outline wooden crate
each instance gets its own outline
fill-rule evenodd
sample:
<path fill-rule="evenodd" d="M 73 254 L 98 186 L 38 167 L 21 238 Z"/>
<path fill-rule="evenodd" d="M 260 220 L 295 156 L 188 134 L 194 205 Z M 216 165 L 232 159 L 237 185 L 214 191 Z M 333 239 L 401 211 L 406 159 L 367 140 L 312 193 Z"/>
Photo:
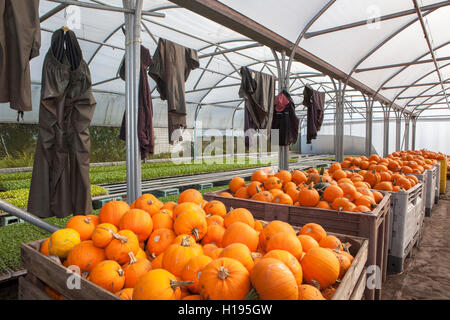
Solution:
<path fill-rule="evenodd" d="M 80 277 L 81 286 L 79 290 L 73 289 L 68 289 L 66 283 L 69 276 L 72 275 L 65 267 L 39 252 L 40 245 L 45 240 L 41 240 L 26 244 L 22 244 L 21 249 L 21 257 L 23 266 L 27 269 L 28 273 L 26 275 L 19 278 L 19 300 L 51 300 L 43 288 L 47 285 L 60 292 L 64 300 L 118 300 L 119 298 L 93 283 Z M 349 250 L 354 257 L 353 261 L 347 272 L 341 281 L 332 299 L 333 300 L 359 300 L 363 298 L 364 291 L 366 280 L 365 266 L 368 254 L 368 240 L 363 238 L 332 233 L 336 236 L 344 243 L 351 243 Z"/>
<path fill-rule="evenodd" d="M 225 197 L 218 195 L 222 192 L 231 192 L 227 189 L 204 194 L 204 198 L 208 201 L 214 200 L 218 200 L 224 203 L 229 211 L 230 207 L 237 208 L 246 208 L 251 211 L 256 219 L 268 221 L 279 220 L 287 222 L 294 226 L 302 226 L 307 223 L 314 222 L 323 226 L 327 231 L 346 235 L 363 237 L 369 239 L 367 266 L 376 265 L 380 268 L 382 281 L 385 281 L 387 274 L 387 266 L 390 232 L 390 194 L 386 193 L 383 199 L 371 213 L 341 212 L 333 210 L 285 205 L 257 201 L 244 199 Z M 381 289 L 366 289 L 365 296 L 366 300 L 381 299 Z"/>
<path fill-rule="evenodd" d="M 365 238 L 345 235 L 337 233 L 327 232 L 327 234 L 335 236 L 340 239 L 342 243 L 349 243 L 350 247 L 349 250 L 354 259 L 351 265 L 342 279 L 336 291 L 331 300 L 359 300 L 363 299 L 364 293 L 366 286 L 366 264 L 368 256 L 369 241 Z M 294 225 L 294 229 L 297 233 L 300 229 L 300 227 Z M 267 222 L 263 220 L 263 225 L 267 225 Z"/>
<path fill-rule="evenodd" d="M 47 285 L 60 293 L 64 299 L 71 300 L 121 300 L 118 297 L 84 278 L 80 277 L 80 289 L 69 289 L 67 285 L 68 276 L 74 276 L 68 269 L 46 256 L 39 252 L 40 245 L 45 240 L 39 240 L 30 243 L 21 245 L 21 259 L 22 267 L 28 271 L 27 276 L 19 278 L 19 299 L 25 300 L 32 299 L 43 299 L 48 296 L 44 290 L 44 285 Z"/>

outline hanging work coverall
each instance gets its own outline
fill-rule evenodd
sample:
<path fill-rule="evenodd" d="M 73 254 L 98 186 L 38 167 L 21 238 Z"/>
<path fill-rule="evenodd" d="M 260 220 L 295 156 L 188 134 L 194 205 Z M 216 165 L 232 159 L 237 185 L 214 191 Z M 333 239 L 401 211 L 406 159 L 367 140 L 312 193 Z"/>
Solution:
<path fill-rule="evenodd" d="M 197 51 L 193 49 L 187 48 L 178 44 L 165 39 L 160 38 L 157 49 L 153 56 L 153 64 L 149 69 L 149 74 L 156 83 L 158 91 L 162 100 L 167 100 L 168 108 L 168 124 L 169 142 L 173 145 L 172 135 L 174 131 L 181 128 L 184 129 L 187 127 L 186 113 L 185 84 L 189 76 L 191 71 L 199 67 L 199 61 Z"/>
<path fill-rule="evenodd" d="M 275 105 L 273 118 L 272 125 L 272 129 L 279 129 L 279 146 L 288 146 L 296 143 L 298 136 L 299 124 L 299 120 L 295 113 L 295 105 L 293 100 L 289 93 L 284 89 L 275 99 Z"/>
<path fill-rule="evenodd" d="M 303 94 L 304 98 L 303 105 L 307 107 L 307 139 L 306 144 L 311 144 L 311 139 L 317 139 L 317 134 L 321 127 L 324 117 L 324 113 L 325 93 L 317 91 L 305 86 Z"/>
<path fill-rule="evenodd" d="M 10 107 L 20 112 L 32 110 L 30 69 L 29 61 L 39 55 L 41 41 L 39 11 L 39 0 L 0 0 L 0 103 L 5 103 L 10 102 Z"/>
<path fill-rule="evenodd" d="M 138 122 L 138 126 L 137 130 L 141 156 L 141 159 L 145 159 L 150 154 L 154 154 L 154 138 L 153 115 L 153 110 L 150 86 L 147 73 L 149 66 L 153 64 L 150 52 L 147 48 L 141 45 L 141 60 L 139 90 Z M 125 113 L 121 124 L 120 139 L 126 140 Z M 125 80 L 125 60 L 123 60 L 119 70 L 119 74 L 122 80 Z"/>
<path fill-rule="evenodd" d="M 65 32 L 60 29 L 53 33 L 50 48 L 44 60 L 42 75 L 41 100 L 39 114 L 39 129 L 28 206 L 28 211 L 39 217 L 45 217 L 56 216 L 62 218 L 71 214 L 82 215 L 92 213 L 92 204 L 89 175 L 90 153 L 90 141 L 89 126 L 94 113 L 96 103 L 92 93 L 91 75 L 87 63 L 83 60 L 82 53 L 75 34 L 71 31 Z"/>
<path fill-rule="evenodd" d="M 247 134 L 245 140 L 247 146 L 253 145 L 253 135 L 246 130 L 252 129 L 257 130 L 266 130 L 264 131 L 269 138 L 272 121 L 275 92 L 275 78 L 274 76 L 250 70 L 246 67 L 242 67 L 240 70 L 241 76 L 241 86 L 239 90 L 239 98 L 245 98 L 244 129 Z"/>

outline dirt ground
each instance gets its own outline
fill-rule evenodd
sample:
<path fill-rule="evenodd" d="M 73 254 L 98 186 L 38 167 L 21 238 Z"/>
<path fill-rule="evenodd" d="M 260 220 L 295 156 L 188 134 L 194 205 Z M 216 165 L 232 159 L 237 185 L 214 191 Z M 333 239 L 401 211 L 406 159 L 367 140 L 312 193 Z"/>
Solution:
<path fill-rule="evenodd" d="M 433 207 L 431 217 L 425 217 L 423 233 L 418 247 L 413 249 L 412 258 L 407 259 L 404 266 L 404 272 L 400 274 L 388 275 L 387 279 L 382 288 L 382 300 L 413 300 L 436 299 L 450 299 L 450 238 L 447 233 L 450 228 L 450 188 L 447 186 L 447 193 L 441 196 L 438 204 Z M 448 186 L 450 181 L 446 181 Z"/>

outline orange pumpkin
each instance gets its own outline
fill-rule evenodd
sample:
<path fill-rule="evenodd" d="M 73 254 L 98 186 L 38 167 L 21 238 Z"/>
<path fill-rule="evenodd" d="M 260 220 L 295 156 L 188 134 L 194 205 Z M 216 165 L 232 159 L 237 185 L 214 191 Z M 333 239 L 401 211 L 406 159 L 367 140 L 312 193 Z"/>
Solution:
<path fill-rule="evenodd" d="M 312 237 L 318 244 L 322 239 L 322 238 L 326 237 L 327 233 L 321 225 L 314 223 L 310 223 L 306 224 L 300 229 L 299 234 L 302 235 L 307 235 Z"/>
<path fill-rule="evenodd" d="M 189 243 L 188 237 L 184 237 L 181 244 L 173 244 L 168 247 L 164 253 L 162 263 L 162 267 L 170 272 L 176 276 L 181 276 L 181 273 L 184 267 L 192 257 L 199 255 L 194 246 Z"/>
<path fill-rule="evenodd" d="M 319 241 L 319 246 L 323 248 L 338 249 L 336 250 L 342 251 L 343 249 L 343 247 L 341 241 L 336 237 L 332 235 L 327 235 L 326 237 L 322 238 L 320 242 Z"/>
<path fill-rule="evenodd" d="M 154 215 L 153 215 L 152 219 L 153 223 L 153 230 L 161 229 L 162 228 L 169 229 L 173 229 L 173 223 L 174 223 L 171 212 L 167 209 L 163 209 L 158 213 Z"/>
<path fill-rule="evenodd" d="M 302 284 L 304 285 L 299 286 L 298 290 L 299 292 L 298 300 L 326 300 L 323 296 L 321 292 L 315 287 L 311 285 L 306 284 Z"/>
<path fill-rule="evenodd" d="M 176 219 L 181 213 L 188 212 L 197 212 L 202 215 L 206 216 L 205 212 L 200 206 L 195 203 L 191 202 L 183 202 L 183 203 L 176 205 L 173 210 L 173 216 L 172 214 L 173 219 Z"/>
<path fill-rule="evenodd" d="M 243 178 L 239 177 L 234 177 L 230 182 L 229 188 L 232 193 L 236 193 L 236 191 L 242 187 L 245 187 L 245 181 Z"/>
<path fill-rule="evenodd" d="M 265 254 L 263 258 L 272 258 L 277 259 L 284 263 L 290 270 L 294 276 L 296 280 L 297 285 L 301 285 L 303 280 L 303 274 L 301 266 L 298 260 L 289 252 L 285 250 L 281 250 L 275 249 L 277 250 L 272 250 Z"/>
<path fill-rule="evenodd" d="M 269 252 L 272 250 L 285 250 L 291 253 L 296 259 L 300 259 L 303 251 L 302 246 L 300 241 L 295 234 L 290 233 L 286 234 L 282 232 L 272 235 L 266 245 L 266 251 Z"/>
<path fill-rule="evenodd" d="M 87 279 L 98 285 L 109 292 L 113 293 L 117 292 L 123 288 L 125 281 L 125 277 L 124 272 L 119 264 L 115 261 L 110 260 L 106 260 L 97 264 L 92 270 L 89 275 Z"/>
<path fill-rule="evenodd" d="M 197 204 L 200 205 L 202 204 L 203 198 L 202 194 L 197 190 L 193 189 L 187 189 L 180 193 L 178 200 L 178 203 L 188 202 L 192 202 Z"/>
<path fill-rule="evenodd" d="M 278 189 L 282 189 L 282 182 L 279 178 L 275 177 L 271 177 L 266 180 L 265 179 L 264 185 L 264 189 L 267 190 Z"/>
<path fill-rule="evenodd" d="M 329 185 L 324 191 L 323 195 L 323 199 L 327 202 L 332 203 L 336 198 L 343 197 L 344 195 L 344 193 L 342 189 L 338 186 L 334 185 Z"/>
<path fill-rule="evenodd" d="M 100 248 L 105 248 L 114 238 L 113 234 L 114 235 L 118 230 L 116 226 L 112 224 L 108 223 L 102 223 L 97 226 L 96 227 L 93 232 L 91 237 L 94 245 Z"/>
<path fill-rule="evenodd" d="M 124 265 L 123 269 L 125 273 L 125 281 L 124 288 L 134 288 L 139 278 L 146 273 L 152 269 L 152 265 L 149 260 L 145 259 L 137 259 L 130 251 L 130 262 Z"/>
<path fill-rule="evenodd" d="M 290 172 L 286 170 L 280 170 L 275 174 L 275 178 L 276 177 L 281 180 L 283 185 L 288 184 L 286 183 L 291 182 L 292 178 L 292 176 Z"/>
<path fill-rule="evenodd" d="M 193 235 L 196 241 L 202 240 L 208 229 L 206 220 L 205 216 L 197 212 L 193 211 L 185 211 L 177 216 L 174 223 L 174 230 L 176 235 L 185 234 Z"/>
<path fill-rule="evenodd" d="M 180 299 L 181 295 L 180 287 L 192 284 L 192 281 L 180 281 L 172 274 L 168 271 L 163 269 L 154 269 L 147 272 L 147 273 L 140 277 L 136 284 L 133 294 L 133 300 L 176 300 Z"/>
<path fill-rule="evenodd" d="M 130 206 L 125 202 L 124 201 L 120 201 L 112 200 L 101 207 L 99 214 L 99 219 L 101 224 L 105 223 L 109 223 L 115 225 L 117 228 L 118 226 L 121 218 L 123 214 L 130 210 Z"/>
<path fill-rule="evenodd" d="M 184 267 L 181 273 L 181 279 L 184 281 L 191 281 L 194 283 L 187 286 L 187 288 L 191 293 L 198 294 L 199 292 L 199 279 L 202 272 L 205 266 L 209 264 L 209 263 L 214 260 L 210 257 L 205 255 L 198 255 L 200 256 L 195 256 L 190 259 Z"/>
<path fill-rule="evenodd" d="M 250 274 L 251 282 L 254 289 L 260 300 L 298 300 L 298 287 L 297 282 L 293 274 L 290 270 L 284 263 L 277 259 L 271 258 L 261 258 L 254 266 Z"/>
<path fill-rule="evenodd" d="M 119 229 L 124 230 L 130 230 L 136 234 L 139 241 L 145 241 L 151 233 L 153 229 L 153 222 L 151 217 L 146 211 L 139 209 L 131 209 L 123 215 L 119 223 Z"/>
<path fill-rule="evenodd" d="M 107 259 L 116 261 L 122 265 L 130 261 L 129 251 L 136 255 L 139 249 L 140 248 L 138 239 L 136 235 L 132 231 L 128 230 L 122 230 L 115 234 L 114 235 L 114 239 L 105 247 L 105 252 Z M 118 290 L 113 291 L 117 292 Z"/>
<path fill-rule="evenodd" d="M 245 267 L 238 261 L 234 259 L 224 257 L 216 259 L 205 266 L 200 276 L 199 283 L 200 287 L 199 292 L 203 300 L 243 300 L 249 291 L 250 291 L 251 285 L 249 273 Z"/>
<path fill-rule="evenodd" d="M 281 232 L 287 234 L 291 234 L 296 235 L 296 233 L 292 226 L 285 222 L 277 220 L 274 220 L 267 224 L 264 228 L 259 234 L 259 243 L 261 248 L 265 251 L 266 251 L 266 247 L 268 242 L 272 236 L 276 234 Z M 253 250 L 251 251 L 255 251 L 257 250 Z"/>
<path fill-rule="evenodd" d="M 252 174 L 251 179 L 251 181 L 255 181 L 257 182 L 264 183 L 264 182 L 268 177 L 267 173 L 263 170 L 257 170 Z"/>
<path fill-rule="evenodd" d="M 248 210 L 244 208 L 239 208 L 231 210 L 225 217 L 224 220 L 224 224 L 225 228 L 227 228 L 232 224 L 236 222 L 242 222 L 248 224 L 252 229 L 254 226 L 254 219 L 252 213 Z"/>
<path fill-rule="evenodd" d="M 297 236 L 297 237 L 301 243 L 302 247 L 304 253 L 308 252 L 311 248 L 318 247 L 319 247 L 319 243 L 311 236 L 306 234 L 301 234 Z"/>
<path fill-rule="evenodd" d="M 90 272 L 96 265 L 105 260 L 106 256 L 104 250 L 95 246 L 92 240 L 88 240 L 86 241 L 82 241 L 71 250 L 67 258 L 67 264 L 70 266 L 74 265 L 79 267 L 81 273 L 86 272 Z"/>
<path fill-rule="evenodd" d="M 206 219 L 208 227 L 211 225 L 219 225 L 223 227 L 224 225 L 224 218 L 220 217 L 222 216 L 214 215 L 208 215 Z"/>
<path fill-rule="evenodd" d="M 40 249 L 40 252 L 44 255 L 48 256 L 49 254 L 49 242 L 50 238 L 47 238 L 46 240 L 42 242 Z"/>
<path fill-rule="evenodd" d="M 263 191 L 262 183 L 258 181 L 252 181 L 247 187 L 247 193 L 249 197 L 251 197 L 256 194 L 262 191 Z"/>
<path fill-rule="evenodd" d="M 119 297 L 120 299 L 125 300 L 132 300 L 133 290 L 135 289 L 131 288 L 125 288 L 115 293 L 115 295 Z"/>
<path fill-rule="evenodd" d="M 202 244 L 204 245 L 209 243 L 213 243 L 220 247 L 222 246 L 222 239 L 224 235 L 225 231 L 225 228 L 217 224 L 213 224 L 209 226 L 208 225 L 207 231 L 205 235 L 202 240 Z"/>
<path fill-rule="evenodd" d="M 96 226 L 90 217 L 82 216 L 84 215 L 78 215 L 80 216 L 75 216 L 70 219 L 67 223 L 65 227 L 66 228 L 70 228 L 76 230 L 80 235 L 80 240 L 83 241 L 91 239 L 92 234 Z"/>
<path fill-rule="evenodd" d="M 235 197 L 237 198 L 244 199 L 249 199 L 250 197 L 250 196 L 248 192 L 247 187 L 244 186 L 244 187 L 239 188 L 235 193 Z"/>
<path fill-rule="evenodd" d="M 340 270 L 340 265 L 338 260 L 331 250 L 319 247 L 317 247 L 309 250 L 305 255 L 301 261 L 301 264 L 305 281 L 310 284 L 317 281 L 322 289 L 326 288 L 335 283 L 338 278 Z"/>
<path fill-rule="evenodd" d="M 225 205 L 220 201 L 216 200 L 212 200 L 208 202 L 209 203 L 205 206 L 204 210 L 206 214 L 215 215 L 219 216 L 223 218 L 226 216 L 227 212 Z"/>
<path fill-rule="evenodd" d="M 298 201 L 301 207 L 302 206 L 309 207 L 313 207 L 317 205 L 320 200 L 320 196 L 317 190 L 311 187 L 313 186 L 311 185 L 310 184 L 309 188 L 301 190 L 298 196 Z"/>
<path fill-rule="evenodd" d="M 249 225 L 242 222 L 235 222 L 228 227 L 225 232 L 222 239 L 222 246 L 225 247 L 233 243 L 241 243 L 245 245 L 249 248 L 251 252 L 255 252 L 257 249 L 259 240 L 258 237 L 258 233 L 251 227 Z"/>
<path fill-rule="evenodd" d="M 157 213 L 161 210 L 164 204 L 152 194 L 143 194 L 133 203 L 132 207 L 136 209 L 140 209 L 145 211 L 152 216 Z"/>
<path fill-rule="evenodd" d="M 164 252 L 173 242 L 176 236 L 173 231 L 169 229 L 162 228 L 153 231 L 151 235 L 150 235 L 146 244 L 146 250 L 151 257 L 155 258 Z"/>

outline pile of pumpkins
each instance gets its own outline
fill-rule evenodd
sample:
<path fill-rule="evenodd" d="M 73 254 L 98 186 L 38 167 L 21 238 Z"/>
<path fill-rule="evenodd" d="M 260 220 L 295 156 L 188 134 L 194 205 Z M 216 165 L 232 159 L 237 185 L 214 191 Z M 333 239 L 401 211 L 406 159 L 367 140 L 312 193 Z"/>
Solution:
<path fill-rule="evenodd" d="M 110 201 L 101 208 L 99 215 L 75 216 L 69 220 L 65 228 L 55 232 L 43 242 L 40 249 L 41 253 L 58 259 L 66 267 L 78 266 L 81 276 L 125 300 L 233 300 L 250 299 L 273 300 L 323 300 L 332 298 L 340 281 L 348 270 L 354 258 L 348 251 L 348 245 L 333 235 L 329 235 L 319 224 L 309 223 L 296 231 L 290 224 L 277 220 L 269 222 L 255 220 L 251 212 L 244 208 L 231 209 L 228 213 L 224 204 L 216 200 L 206 202 L 199 191 L 191 189 L 182 192 L 177 202 L 163 203 L 151 194 L 144 194 L 130 206 L 124 201 Z M 52 289 L 47 289 L 57 298 L 62 297 Z"/>
<path fill-rule="evenodd" d="M 319 172 L 316 168 L 311 168 L 306 171 L 296 170 L 289 171 L 281 170 L 276 173 L 270 168 L 259 169 L 253 173 L 249 185 L 240 177 L 234 177 L 229 183 L 229 192 L 222 192 L 218 195 L 272 203 L 305 207 L 313 207 L 322 209 L 355 212 L 370 212 L 380 203 L 384 196 L 381 192 L 371 189 L 381 181 L 380 173 L 369 172 L 364 175 L 342 170 L 340 163 L 333 163 L 329 169 L 322 168 Z"/>

